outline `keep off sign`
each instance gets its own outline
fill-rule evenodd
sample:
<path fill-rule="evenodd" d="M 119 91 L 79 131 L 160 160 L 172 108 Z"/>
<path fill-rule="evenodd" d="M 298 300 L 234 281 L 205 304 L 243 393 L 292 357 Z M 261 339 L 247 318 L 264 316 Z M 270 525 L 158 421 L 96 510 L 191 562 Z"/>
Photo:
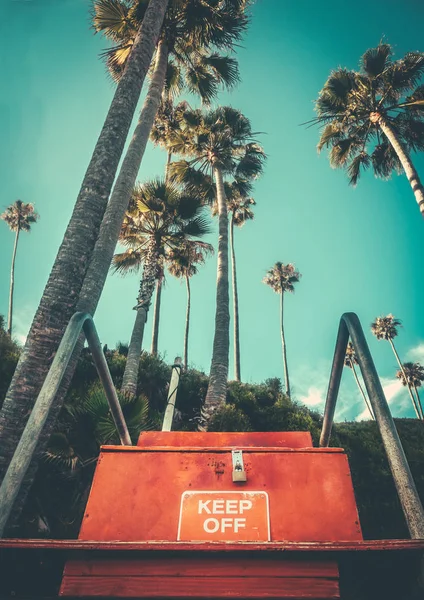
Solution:
<path fill-rule="evenodd" d="M 207 491 L 187 491 L 182 493 L 177 541 L 269 541 L 270 537 L 268 493 L 264 492 L 246 491 L 213 492 Z"/>

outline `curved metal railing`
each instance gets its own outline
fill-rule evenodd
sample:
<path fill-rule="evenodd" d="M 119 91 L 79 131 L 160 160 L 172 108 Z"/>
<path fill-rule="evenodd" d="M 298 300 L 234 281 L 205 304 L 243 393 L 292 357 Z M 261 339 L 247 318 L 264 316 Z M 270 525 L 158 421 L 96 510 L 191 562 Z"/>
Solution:
<path fill-rule="evenodd" d="M 54 399 L 58 391 L 73 351 L 80 335 L 83 330 L 98 373 L 103 386 L 116 427 L 122 445 L 132 445 L 132 443 L 98 335 L 91 314 L 79 312 L 74 314 L 70 320 L 51 366 L 30 415 L 27 423 L 4 478 L 0 487 L 0 539 L 2 536 L 8 519 L 30 463 Z"/>
<path fill-rule="evenodd" d="M 346 351 L 349 339 L 351 339 L 375 417 L 381 436 L 397 491 L 405 517 L 410 534 L 413 539 L 424 539 L 424 511 L 397 431 L 360 322 L 355 313 L 344 313 L 341 318 L 337 338 L 325 407 L 323 426 L 320 439 L 320 446 L 326 448 L 329 444 Z"/>

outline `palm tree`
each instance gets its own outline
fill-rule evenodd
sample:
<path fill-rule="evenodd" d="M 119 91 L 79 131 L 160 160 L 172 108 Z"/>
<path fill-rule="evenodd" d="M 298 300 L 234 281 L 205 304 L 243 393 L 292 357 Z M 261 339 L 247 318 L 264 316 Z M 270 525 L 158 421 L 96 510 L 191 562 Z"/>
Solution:
<path fill-rule="evenodd" d="M 394 61 L 392 57 L 392 46 L 381 42 L 377 47 L 368 49 L 362 57 L 360 70 L 354 72 L 340 67 L 331 73 L 319 95 L 316 105 L 317 117 L 313 122 L 325 125 L 318 146 L 319 151 L 325 146 L 332 148 L 329 155 L 331 167 L 345 167 L 351 184 L 355 186 L 362 171 L 372 167 L 376 176 L 387 179 L 395 169 L 398 173 L 403 169 L 408 178 L 420 210 L 424 215 L 424 189 L 410 157 L 410 152 L 424 150 L 424 85 L 419 84 L 424 72 L 424 52 L 409 52 L 401 59 Z"/>
<path fill-rule="evenodd" d="M 270 286 L 276 293 L 280 294 L 281 329 L 282 352 L 283 356 L 284 372 L 286 393 L 289 398 L 291 394 L 287 361 L 287 357 L 284 327 L 284 320 L 283 303 L 284 293 L 289 292 L 294 293 L 294 285 L 299 282 L 301 275 L 295 268 L 293 263 L 284 264 L 278 261 L 272 268 L 268 270 L 266 275 L 263 280 L 265 284 Z"/>
<path fill-rule="evenodd" d="M 371 324 L 371 330 L 378 340 L 385 340 L 389 342 L 399 366 L 405 380 L 408 381 L 398 354 L 394 345 L 393 339 L 398 335 L 398 327 L 401 326 L 401 321 L 393 316 L 392 314 L 385 316 L 377 317 Z M 408 390 L 412 403 L 418 419 L 420 419 L 420 414 L 410 386 L 408 385 Z"/>
<path fill-rule="evenodd" d="M 198 238 L 209 232 L 209 226 L 203 214 L 204 207 L 198 197 L 180 192 L 177 186 L 158 179 L 136 187 L 133 193 L 132 206 L 126 214 L 121 230 L 120 241 L 127 248 L 126 252 L 115 254 L 113 261 L 113 271 L 125 274 L 138 271 L 143 264 L 142 276 L 137 304 L 135 308 L 137 312 L 135 323 L 130 342 L 122 386 L 122 391 L 132 395 L 136 395 L 139 360 L 142 344 L 144 328 L 156 281 L 162 272 L 162 261 L 166 250 L 174 250 L 186 239 Z"/>
<path fill-rule="evenodd" d="M 358 362 L 354 348 L 351 342 L 349 342 L 347 348 L 344 363 L 345 366 L 351 369 L 360 392 L 362 396 L 366 406 L 373 420 L 375 419 L 371 406 L 367 398 L 363 388 L 359 380 L 355 367 L 355 365 L 358 365 Z"/>
<path fill-rule="evenodd" d="M 422 419 L 424 420 L 424 414 L 422 405 L 418 390 L 418 387 L 420 387 L 424 381 L 424 367 L 419 363 L 405 362 L 407 363 L 403 363 L 403 369 L 396 372 L 396 377 L 401 380 L 403 386 L 407 386 L 411 389 L 413 388 L 415 392 L 416 396 L 416 404 L 419 410 Z"/>
<path fill-rule="evenodd" d="M 20 438 L 28 416 L 41 387 L 69 320 L 76 309 L 82 284 L 92 255 L 117 169 L 140 94 L 144 79 L 149 68 L 169 0 L 150 0 L 134 41 L 129 59 L 116 91 L 81 186 L 74 209 L 30 329 L 25 346 L 16 369 L 0 414 L 0 479 L 2 479 Z M 37 457 L 29 469 L 9 522 L 13 522 L 20 511 L 37 469 Z M 45 445 L 52 430 L 51 425 L 47 424 L 40 440 L 40 449 Z M 60 394 L 50 415 L 52 423 L 57 415 L 64 396 Z"/>
<path fill-rule="evenodd" d="M 162 288 L 165 282 L 164 274 L 162 265 L 161 264 L 156 284 L 156 290 L 154 306 L 153 322 L 152 333 L 151 354 L 157 355 L 158 351 L 158 342 L 159 330 L 160 316 L 161 300 Z"/>
<path fill-rule="evenodd" d="M 218 406 L 225 403 L 227 386 L 229 350 L 229 296 L 228 265 L 228 210 L 223 178 L 227 176 L 240 180 L 239 185 L 259 176 L 262 172 L 265 155 L 261 147 L 256 143 L 250 122 L 241 112 L 230 107 L 220 107 L 211 111 L 194 110 L 185 112 L 178 131 L 171 137 L 168 146 L 173 152 L 191 159 L 172 163 L 170 173 L 177 182 L 184 182 L 197 192 L 203 187 L 204 197 L 217 202 L 219 226 L 215 331 L 209 383 L 203 411 L 206 421 Z"/>
<path fill-rule="evenodd" d="M 231 214 L 230 227 L 230 238 L 232 277 L 233 305 L 234 333 L 234 373 L 236 381 L 240 381 L 241 374 L 240 363 L 239 315 L 238 304 L 238 296 L 235 253 L 234 242 L 234 226 L 241 227 L 247 220 L 251 220 L 255 217 L 251 206 L 256 204 L 253 198 L 248 197 L 249 192 L 251 191 L 250 186 L 246 185 L 246 182 L 241 182 L 241 187 L 236 180 L 232 183 L 226 183 L 224 187 L 227 199 L 228 209 Z M 216 203 L 212 208 L 212 214 L 216 215 L 219 212 Z"/>
<path fill-rule="evenodd" d="M 213 245 L 203 242 L 186 240 L 180 246 L 168 252 L 166 259 L 168 264 L 168 269 L 171 274 L 176 277 L 185 279 L 187 294 L 187 302 L 185 328 L 184 343 L 184 352 L 183 359 L 184 369 L 187 370 L 188 364 L 188 347 L 191 301 L 190 278 L 198 273 L 198 265 L 205 263 L 207 254 L 213 253 Z"/>
<path fill-rule="evenodd" d="M 20 200 L 16 200 L 13 204 L 8 207 L 4 213 L 0 215 L 0 219 L 4 220 L 9 227 L 11 231 L 15 232 L 15 238 L 12 257 L 10 283 L 9 298 L 9 307 L 7 327 L 7 332 L 11 337 L 12 333 L 13 304 L 14 282 L 15 261 L 20 231 L 25 231 L 29 232 L 31 228 L 31 224 L 35 223 L 40 216 L 35 212 L 33 203 L 25 203 Z"/>
<path fill-rule="evenodd" d="M 228 208 L 231 214 L 230 227 L 230 243 L 231 251 L 232 273 L 233 304 L 234 326 L 234 358 L 235 380 L 239 382 L 241 377 L 240 364 L 240 352 L 239 323 L 238 296 L 236 268 L 236 261 L 234 243 L 234 226 L 241 227 L 245 222 L 254 218 L 254 214 L 251 207 L 256 204 L 253 198 L 247 197 L 243 192 L 239 190 L 235 181 L 227 195 L 228 201 Z"/>

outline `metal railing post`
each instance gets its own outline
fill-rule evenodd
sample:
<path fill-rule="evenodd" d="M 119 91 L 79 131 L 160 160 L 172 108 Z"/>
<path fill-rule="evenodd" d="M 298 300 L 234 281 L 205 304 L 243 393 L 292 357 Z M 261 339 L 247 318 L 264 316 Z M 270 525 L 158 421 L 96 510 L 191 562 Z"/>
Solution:
<path fill-rule="evenodd" d="M 325 408 L 324 418 L 320 441 L 320 447 L 327 447 L 329 444 L 336 405 L 348 341 L 350 336 L 375 416 L 399 498 L 410 534 L 412 539 L 424 539 L 424 511 L 397 431 L 378 375 L 358 317 L 353 313 L 345 313 L 341 318 L 339 328 L 330 379 Z"/>
<path fill-rule="evenodd" d="M 162 431 L 171 431 L 172 427 L 173 420 L 176 400 L 179 383 L 180 375 L 182 366 L 181 364 L 182 360 L 181 357 L 176 357 L 173 365 L 167 400 L 167 405 L 164 416 L 162 428 Z"/>
<path fill-rule="evenodd" d="M 73 315 L 66 329 L 54 359 L 33 408 L 4 478 L 0 487 L 0 538 L 2 537 L 9 517 L 28 468 L 30 464 L 51 407 L 82 329 L 83 329 L 94 360 L 97 371 L 103 385 L 122 445 L 133 445 L 127 428 L 104 354 L 91 315 L 79 312 Z"/>

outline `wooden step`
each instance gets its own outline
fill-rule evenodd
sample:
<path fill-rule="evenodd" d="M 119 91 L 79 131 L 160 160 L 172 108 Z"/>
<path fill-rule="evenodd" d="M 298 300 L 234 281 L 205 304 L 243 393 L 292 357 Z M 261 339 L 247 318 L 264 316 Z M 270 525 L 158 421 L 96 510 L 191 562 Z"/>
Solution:
<path fill-rule="evenodd" d="M 339 575 L 336 561 L 290 559 L 280 556 L 252 557 L 248 556 L 211 556 L 205 554 L 201 556 L 178 556 L 163 558 L 150 556 L 145 558 L 96 558 L 85 560 L 71 560 L 66 564 L 60 592 L 61 597 L 70 597 L 151 598 L 186 598 L 201 599 L 242 598 L 257 599 L 262 598 L 299 600 L 303 599 L 326 600 L 339 598 Z"/>

